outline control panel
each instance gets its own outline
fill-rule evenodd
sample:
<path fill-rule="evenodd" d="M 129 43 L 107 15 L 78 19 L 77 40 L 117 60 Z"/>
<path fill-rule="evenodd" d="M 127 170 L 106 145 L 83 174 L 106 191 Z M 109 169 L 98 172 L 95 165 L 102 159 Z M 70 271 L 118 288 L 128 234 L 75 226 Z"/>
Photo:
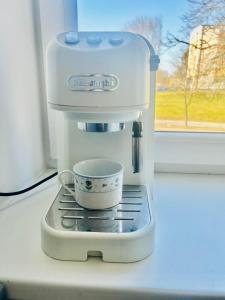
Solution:
<path fill-rule="evenodd" d="M 68 46 L 86 47 L 85 46 L 92 48 L 100 47 L 104 48 L 111 47 L 118 47 L 127 41 L 123 38 L 124 33 L 122 32 L 118 32 L 115 36 L 115 33 L 110 34 L 109 36 L 105 36 L 105 34 L 99 35 L 94 34 L 96 33 L 86 33 L 84 37 L 83 31 L 81 35 L 80 33 L 74 32 L 68 32 L 61 34 L 58 36 L 58 40 Z"/>

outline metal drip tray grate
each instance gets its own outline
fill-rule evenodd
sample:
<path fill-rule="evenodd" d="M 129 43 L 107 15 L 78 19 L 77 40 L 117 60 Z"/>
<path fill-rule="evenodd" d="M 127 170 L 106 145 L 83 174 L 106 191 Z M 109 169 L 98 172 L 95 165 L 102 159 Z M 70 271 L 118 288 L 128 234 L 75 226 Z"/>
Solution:
<path fill-rule="evenodd" d="M 145 186 L 127 185 L 123 185 L 123 195 L 120 203 L 112 208 L 100 210 L 90 210 L 79 206 L 71 194 L 70 194 L 62 187 L 55 199 L 46 216 L 46 221 L 49 226 L 57 230 L 66 231 L 97 232 L 115 232 L 119 233 L 136 231 L 146 225 L 150 223 L 150 214 L 147 193 Z"/>

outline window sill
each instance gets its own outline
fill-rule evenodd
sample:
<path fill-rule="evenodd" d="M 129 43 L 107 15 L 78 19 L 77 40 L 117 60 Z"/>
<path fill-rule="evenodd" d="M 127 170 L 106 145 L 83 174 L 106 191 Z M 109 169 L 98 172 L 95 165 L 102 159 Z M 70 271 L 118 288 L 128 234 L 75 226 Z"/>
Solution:
<path fill-rule="evenodd" d="M 25 200 L 0 213 L 0 233 L 1 237 L 0 258 L 0 280 L 6 287 L 10 299 L 45 299 L 52 300 L 57 298 L 70 300 L 80 297 L 82 290 L 82 299 L 147 299 L 217 299 L 225 294 L 224 273 L 225 266 L 224 257 L 225 240 L 223 230 L 225 223 L 224 215 L 225 205 L 225 189 L 224 184 L 225 176 L 157 174 L 155 178 L 155 217 L 156 221 L 155 250 L 149 258 L 137 263 L 119 264 L 105 263 L 97 258 L 92 258 L 85 262 L 60 261 L 47 257 L 41 249 L 40 230 L 40 220 L 52 202 L 58 190 L 55 179 L 51 180 L 47 188 L 32 195 Z"/>
<path fill-rule="evenodd" d="M 155 132 L 155 170 L 161 172 L 201 173 L 218 174 L 225 174 L 225 135 L 222 133 L 197 133 L 175 132 Z"/>

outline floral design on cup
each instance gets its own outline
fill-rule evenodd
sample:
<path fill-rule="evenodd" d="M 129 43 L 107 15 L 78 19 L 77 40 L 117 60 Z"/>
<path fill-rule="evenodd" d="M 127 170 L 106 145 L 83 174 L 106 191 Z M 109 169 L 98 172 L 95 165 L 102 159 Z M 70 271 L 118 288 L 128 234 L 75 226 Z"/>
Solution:
<path fill-rule="evenodd" d="M 110 192 L 116 189 L 122 182 L 122 176 L 119 176 L 119 175 L 115 178 L 116 177 L 108 178 L 96 179 L 92 178 L 90 181 L 90 178 L 86 178 L 78 175 L 75 175 L 75 187 L 77 190 L 95 192 L 101 193 Z"/>
<path fill-rule="evenodd" d="M 85 187 L 87 190 L 91 190 L 92 188 L 92 181 L 88 180 L 86 180 L 85 183 Z"/>
<path fill-rule="evenodd" d="M 92 160 L 81 161 L 73 166 L 73 171 L 67 170 L 62 171 L 59 175 L 59 179 L 64 188 L 72 194 L 78 204 L 86 208 L 93 209 L 102 209 L 111 207 L 117 204 L 121 201 L 122 195 L 123 173 L 123 166 L 118 162 L 110 160 L 104 159 L 90 159 Z M 63 177 L 64 173 L 72 175 L 74 184 L 75 190 L 73 190 L 64 182 Z"/>

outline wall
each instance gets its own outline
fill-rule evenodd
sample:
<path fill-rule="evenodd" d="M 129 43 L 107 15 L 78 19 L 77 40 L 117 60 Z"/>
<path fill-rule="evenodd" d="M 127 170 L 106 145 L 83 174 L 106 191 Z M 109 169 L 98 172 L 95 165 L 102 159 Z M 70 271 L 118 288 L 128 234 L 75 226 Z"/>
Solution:
<path fill-rule="evenodd" d="M 35 178 L 42 174 L 45 169 L 42 120 L 41 109 L 41 89 L 39 69 L 39 59 L 37 55 L 37 44 L 35 30 L 36 30 L 34 12 L 37 13 L 35 1 L 27 0 L 9 0 L 0 2 L 0 26 L 1 30 L 0 49 L 0 191 L 3 192 L 16 190 L 31 182 Z"/>

